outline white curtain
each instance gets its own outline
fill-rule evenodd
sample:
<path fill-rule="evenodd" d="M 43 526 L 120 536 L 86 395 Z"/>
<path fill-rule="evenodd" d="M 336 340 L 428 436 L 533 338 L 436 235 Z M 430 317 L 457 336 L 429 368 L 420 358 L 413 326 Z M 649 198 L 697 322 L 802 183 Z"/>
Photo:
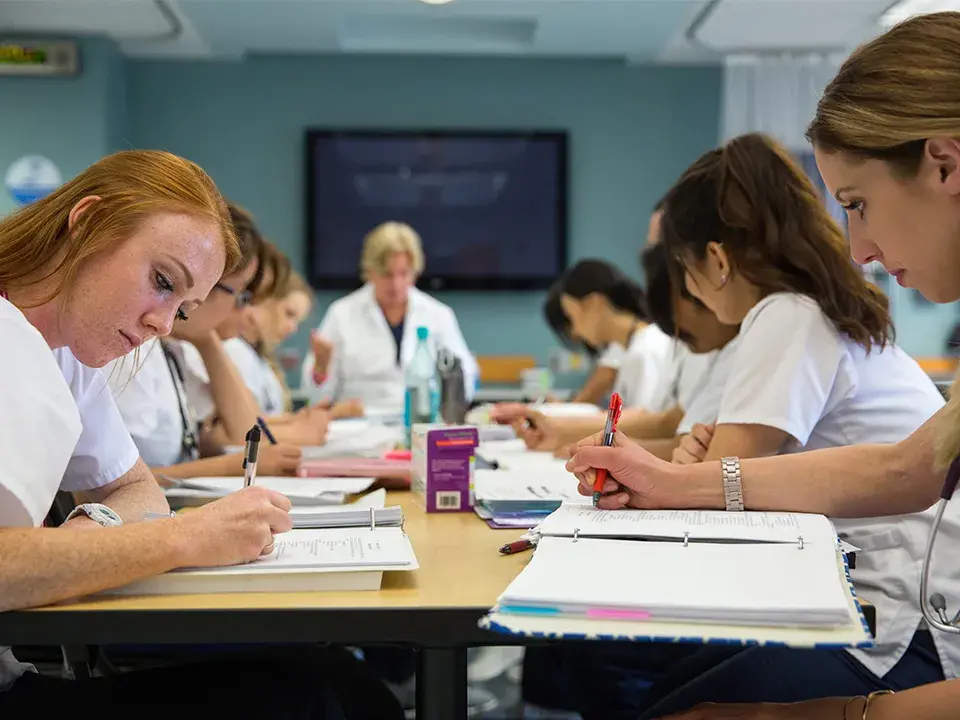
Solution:
<path fill-rule="evenodd" d="M 728 56 L 725 62 L 722 107 L 721 142 L 748 132 L 763 132 L 776 138 L 792 151 L 809 151 L 809 145 L 804 137 L 806 127 L 814 115 L 818 100 L 824 88 L 838 70 L 843 57 L 831 55 L 777 55 Z"/>

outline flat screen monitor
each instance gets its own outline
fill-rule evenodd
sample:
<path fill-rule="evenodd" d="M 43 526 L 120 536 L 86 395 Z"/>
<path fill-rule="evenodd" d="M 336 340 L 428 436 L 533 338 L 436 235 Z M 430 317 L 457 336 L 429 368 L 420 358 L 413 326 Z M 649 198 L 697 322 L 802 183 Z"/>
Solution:
<path fill-rule="evenodd" d="M 402 131 L 308 130 L 307 137 L 307 239 L 309 279 L 317 289 L 347 289 L 359 286 L 359 264 L 364 237 L 382 222 L 393 221 L 409 224 L 422 238 L 426 265 L 418 285 L 431 290 L 531 290 L 547 288 L 565 268 L 567 251 L 567 134 L 562 132 Z"/>

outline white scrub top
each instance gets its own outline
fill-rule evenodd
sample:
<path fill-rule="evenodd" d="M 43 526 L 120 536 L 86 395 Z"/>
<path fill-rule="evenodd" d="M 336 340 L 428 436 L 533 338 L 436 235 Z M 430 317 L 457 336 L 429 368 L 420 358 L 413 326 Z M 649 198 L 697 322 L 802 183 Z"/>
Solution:
<path fill-rule="evenodd" d="M 618 370 L 622 362 L 625 351 L 624 347 L 618 343 L 612 343 L 605 347 L 598 357 L 596 363 L 599 367 L 603 367 Z"/>
<path fill-rule="evenodd" d="M 0 475 L 0 527 L 33 527 L 41 525 L 53 504 L 57 490 L 84 491 L 110 484 L 132 468 L 139 456 L 118 412 L 101 371 L 82 366 L 66 347 L 52 352 L 42 336 L 10 302 L 0 297 L 0 378 L 0 409 L 0 449 L 3 471 Z M 8 648 L 0 646 L 0 691 L 7 689 L 30 666 L 17 662 Z"/>
<path fill-rule="evenodd" d="M 393 334 L 375 298 L 372 285 L 368 284 L 348 295 L 334 302 L 327 311 L 317 332 L 333 344 L 334 350 L 326 381 L 318 389 L 313 382 L 314 355 L 309 352 L 303 364 L 301 388 L 310 392 L 312 401 L 358 399 L 368 408 L 397 412 L 402 412 L 404 392 L 404 369 L 412 359 L 417 347 L 417 328 L 423 326 L 429 329 L 428 344 L 433 354 L 443 346 L 460 359 L 464 374 L 465 391 L 468 400 L 473 397 L 478 374 L 478 366 L 463 337 L 453 311 L 450 307 L 415 288 L 410 289 L 400 351 L 401 363 L 397 364 L 397 347 Z"/>
<path fill-rule="evenodd" d="M 198 421 L 202 422 L 214 415 L 216 408 L 210 386 L 210 379 L 200 352 L 191 343 L 170 338 L 166 338 L 165 342 L 179 365 L 183 371 L 187 398 L 192 414 Z"/>
<path fill-rule="evenodd" d="M 840 333 L 813 300 L 799 294 L 775 293 L 760 301 L 744 319 L 730 363 L 724 365 L 727 375 L 716 415 L 718 423 L 760 424 L 781 429 L 791 436 L 783 452 L 790 452 L 867 443 L 893 443 L 908 437 L 943 406 L 943 397 L 917 363 L 894 344 L 869 352 Z M 832 520 L 841 536 L 862 550 L 857 556 L 857 567 L 850 572 L 858 593 L 876 606 L 878 625 L 875 648 L 847 651 L 878 677 L 885 675 L 900 659 L 922 621 L 918 592 L 922 559 L 934 512 L 930 511 L 894 517 Z M 960 550 L 960 503 L 950 503 L 945 514 L 938 545 L 939 562 L 933 564 L 931 586 L 948 597 L 960 598 L 960 566 L 948 560 Z M 960 636 L 932 632 L 946 678 L 955 677 L 960 666 Z"/>
<path fill-rule="evenodd" d="M 677 435 L 688 434 L 695 424 L 712 424 L 716 422 L 727 378 L 729 377 L 741 336 L 739 334 L 720 350 L 709 353 L 710 357 L 706 359 L 707 365 L 702 376 L 697 390 L 690 394 L 686 404 L 681 404 L 685 413 L 677 429 Z"/>
<path fill-rule="evenodd" d="M 283 387 L 270 363 L 258 353 L 254 347 L 244 339 L 237 337 L 224 341 L 224 348 L 234 363 L 248 388 L 254 396 L 261 412 L 265 415 L 281 414 L 285 411 Z"/>
<path fill-rule="evenodd" d="M 675 353 L 676 348 L 675 341 L 652 323 L 635 331 L 622 358 L 614 388 L 623 398 L 624 407 L 640 408 L 649 412 L 662 412 L 669 409 L 674 403 L 673 391 L 676 374 Z"/>
<path fill-rule="evenodd" d="M 181 384 L 176 365 L 172 365 L 165 356 L 159 338 L 146 342 L 140 349 L 138 358 L 132 353 L 109 364 L 104 371 L 121 415 L 145 462 L 152 467 L 164 467 L 177 464 L 191 459 L 184 450 L 185 433 L 191 430 L 196 431 L 197 423 L 192 414 L 185 388 Z"/>

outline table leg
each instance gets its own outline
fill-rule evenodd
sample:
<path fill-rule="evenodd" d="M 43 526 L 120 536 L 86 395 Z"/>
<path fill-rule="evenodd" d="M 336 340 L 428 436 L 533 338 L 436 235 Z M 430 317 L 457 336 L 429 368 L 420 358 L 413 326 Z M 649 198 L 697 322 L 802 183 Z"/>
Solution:
<path fill-rule="evenodd" d="M 416 720 L 467 720 L 467 648 L 431 648 L 425 647 L 419 651 L 419 665 L 416 680 Z"/>

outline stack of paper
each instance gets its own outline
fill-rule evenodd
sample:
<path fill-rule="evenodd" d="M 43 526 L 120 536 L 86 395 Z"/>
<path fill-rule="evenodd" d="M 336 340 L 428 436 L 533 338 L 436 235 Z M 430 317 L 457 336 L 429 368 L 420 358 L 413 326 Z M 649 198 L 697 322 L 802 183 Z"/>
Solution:
<path fill-rule="evenodd" d="M 365 492 L 374 482 L 371 477 L 333 477 L 302 479 L 304 478 L 264 476 L 255 478 L 256 484 L 286 495 L 295 506 L 338 505 L 343 503 L 347 495 Z M 177 481 L 176 486 L 164 490 L 170 504 L 178 507 L 202 504 L 240 490 L 243 486 L 243 477 L 202 477 Z"/>
<path fill-rule="evenodd" d="M 248 592 L 282 592 L 336 590 L 379 590 L 384 570 L 410 571 L 418 567 L 417 559 L 408 538 L 400 528 L 385 527 L 372 530 L 367 528 L 295 530 L 276 537 L 274 552 L 246 565 L 210 568 L 178 570 L 103 593 L 125 595 Z"/>
<path fill-rule="evenodd" d="M 533 470 L 476 470 L 474 474 L 475 512 L 493 527 L 533 527 L 561 505 L 562 501 L 579 497 L 576 479 L 561 466 L 546 465 Z"/>
<path fill-rule="evenodd" d="M 610 636 L 640 639 L 699 638 L 754 642 L 785 642 L 801 646 L 828 643 L 839 645 L 869 645 L 869 636 L 844 567 L 833 525 L 823 516 L 784 513 L 597 510 L 585 501 L 566 503 L 540 525 L 538 545 L 531 561 L 502 595 L 485 624 L 493 629 L 522 634 Z"/>
<path fill-rule="evenodd" d="M 516 470 L 536 468 L 564 468 L 566 461 L 554 457 L 551 452 L 530 451 L 522 439 L 483 442 L 476 448 L 476 455 L 502 469 Z"/>
<path fill-rule="evenodd" d="M 386 491 L 380 488 L 350 504 L 334 506 L 301 506 L 292 508 L 290 513 L 295 528 L 375 527 L 402 526 L 403 520 L 402 508 L 398 506 L 385 507 Z"/>

